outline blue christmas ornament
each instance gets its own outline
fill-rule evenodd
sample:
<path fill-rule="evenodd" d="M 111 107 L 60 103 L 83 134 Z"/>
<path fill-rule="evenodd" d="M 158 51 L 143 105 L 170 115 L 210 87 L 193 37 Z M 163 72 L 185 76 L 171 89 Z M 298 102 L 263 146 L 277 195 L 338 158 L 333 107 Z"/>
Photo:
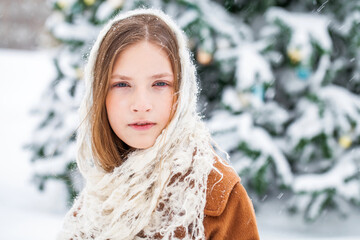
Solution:
<path fill-rule="evenodd" d="M 309 76 L 310 78 L 311 73 L 309 68 L 304 66 L 300 66 L 296 68 L 296 75 L 299 79 L 304 81 L 308 80 Z"/>
<path fill-rule="evenodd" d="M 252 94 L 259 98 L 262 101 L 264 101 L 265 90 L 264 89 L 263 84 L 255 84 L 251 89 Z"/>

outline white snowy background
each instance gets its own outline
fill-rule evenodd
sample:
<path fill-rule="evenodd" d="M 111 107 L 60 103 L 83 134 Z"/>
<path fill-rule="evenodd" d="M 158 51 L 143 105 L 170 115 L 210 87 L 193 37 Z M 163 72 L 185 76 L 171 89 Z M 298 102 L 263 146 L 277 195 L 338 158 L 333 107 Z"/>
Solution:
<path fill-rule="evenodd" d="M 41 97 L 50 81 L 55 74 L 51 60 L 51 52 L 45 51 L 24 51 L 0 49 L 0 151 L 1 155 L 0 180 L 0 240 L 43 240 L 55 239 L 57 232 L 61 226 L 63 217 L 66 212 L 66 195 L 64 186 L 57 182 L 48 181 L 47 186 L 47 191 L 43 193 L 39 192 L 31 181 L 33 167 L 29 160 L 31 154 L 24 149 L 25 143 L 29 142 L 31 134 L 39 120 L 29 112 L 40 102 Z M 278 197 L 268 198 L 261 202 L 256 210 L 259 231 L 262 240 L 302 240 L 307 239 L 360 240 L 360 209 L 353 209 L 347 219 L 329 212 L 324 214 L 314 223 L 304 223 L 300 215 L 290 216 L 286 213 L 283 200 L 286 196 L 279 195 Z"/>

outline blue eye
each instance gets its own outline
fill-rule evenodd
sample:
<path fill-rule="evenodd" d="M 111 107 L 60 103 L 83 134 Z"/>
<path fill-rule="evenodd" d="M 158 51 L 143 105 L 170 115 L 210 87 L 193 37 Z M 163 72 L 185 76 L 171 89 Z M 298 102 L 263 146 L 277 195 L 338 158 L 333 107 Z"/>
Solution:
<path fill-rule="evenodd" d="M 119 88 L 127 87 L 130 85 L 124 82 L 120 82 L 113 85 L 115 87 L 121 87 Z"/>
<path fill-rule="evenodd" d="M 158 82 L 153 85 L 157 86 L 161 86 L 160 87 L 169 85 L 165 82 Z"/>

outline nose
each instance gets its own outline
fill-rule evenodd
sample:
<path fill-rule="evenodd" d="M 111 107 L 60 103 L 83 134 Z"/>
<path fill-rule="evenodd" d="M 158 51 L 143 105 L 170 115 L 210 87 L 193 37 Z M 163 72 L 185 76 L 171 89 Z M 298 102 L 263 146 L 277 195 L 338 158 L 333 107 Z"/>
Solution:
<path fill-rule="evenodd" d="M 144 90 L 139 89 L 137 92 L 136 90 L 133 97 L 133 101 L 131 106 L 131 110 L 134 112 L 150 112 L 152 109 L 152 105 L 149 96 L 149 94 Z"/>

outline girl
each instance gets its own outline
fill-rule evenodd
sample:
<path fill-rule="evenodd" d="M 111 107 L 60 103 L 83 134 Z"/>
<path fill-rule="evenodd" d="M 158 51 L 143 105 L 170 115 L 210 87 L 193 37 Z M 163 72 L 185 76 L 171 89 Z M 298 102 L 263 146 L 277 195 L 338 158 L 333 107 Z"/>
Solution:
<path fill-rule="evenodd" d="M 87 184 L 64 219 L 64 225 L 58 239 L 236 239 L 259 239 L 253 207 L 235 171 L 216 155 L 211 146 L 211 137 L 196 111 L 197 87 L 194 64 L 192 64 L 183 33 L 170 18 L 159 10 L 141 9 L 117 16 L 104 27 L 91 51 L 85 73 L 86 91 L 80 110 L 83 121 L 78 132 L 78 166 Z"/>

